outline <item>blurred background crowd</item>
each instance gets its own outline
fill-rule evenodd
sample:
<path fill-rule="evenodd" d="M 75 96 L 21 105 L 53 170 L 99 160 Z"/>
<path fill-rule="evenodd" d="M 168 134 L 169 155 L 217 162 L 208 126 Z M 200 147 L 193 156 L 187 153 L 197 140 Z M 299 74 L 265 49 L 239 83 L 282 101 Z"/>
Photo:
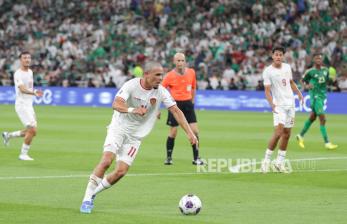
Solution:
<path fill-rule="evenodd" d="M 29 50 L 32 54 L 35 86 L 121 87 L 124 82 L 143 73 L 142 67 L 146 60 L 158 60 L 169 70 L 173 68 L 172 57 L 178 51 L 184 52 L 189 66 L 195 68 L 198 81 L 198 89 L 241 90 L 263 90 L 261 71 L 271 62 L 271 50 L 274 45 L 283 45 L 288 49 L 284 59 L 292 66 L 294 79 L 298 84 L 305 70 L 312 65 L 312 53 L 318 50 L 324 53 L 324 62 L 335 80 L 330 91 L 347 91 L 347 4 L 342 0 L 227 0 L 104 0 L 0 0 L 0 85 L 13 85 L 13 74 L 19 66 L 18 54 L 23 50 Z"/>

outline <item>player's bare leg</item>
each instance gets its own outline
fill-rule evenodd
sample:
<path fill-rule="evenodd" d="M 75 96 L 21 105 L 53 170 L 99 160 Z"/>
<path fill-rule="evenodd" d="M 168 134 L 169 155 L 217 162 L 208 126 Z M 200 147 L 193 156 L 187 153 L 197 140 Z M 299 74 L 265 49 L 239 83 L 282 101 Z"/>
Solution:
<path fill-rule="evenodd" d="M 278 155 L 275 163 L 274 166 L 279 172 L 283 172 L 286 173 L 288 172 L 286 168 L 285 167 L 285 161 L 286 151 L 289 139 L 290 139 L 291 132 L 291 128 L 284 128 L 280 139 L 279 149 L 278 151 Z"/>
<path fill-rule="evenodd" d="M 36 135 L 37 132 L 36 127 L 29 127 L 23 132 L 24 136 L 24 142 L 21 149 L 21 154 L 20 152 L 19 159 L 21 160 L 30 161 L 34 160 L 28 154 L 30 147 L 31 144 L 33 139 Z"/>
<path fill-rule="evenodd" d="M 12 132 L 4 132 L 2 133 L 3 141 L 6 147 L 7 146 L 9 145 L 9 142 L 11 138 L 24 137 L 26 133 L 26 129 L 23 129 L 25 130 L 21 130 Z"/>
<path fill-rule="evenodd" d="M 291 134 L 291 128 L 284 128 L 280 139 L 279 149 L 285 151 L 286 151 L 287 147 Z"/>
<path fill-rule="evenodd" d="M 115 154 L 111 152 L 105 151 L 107 152 L 104 152 L 100 161 L 96 167 L 95 168 L 93 172 L 90 176 L 87 186 L 83 200 L 80 210 L 83 213 L 90 213 L 93 208 L 93 200 L 95 196 L 94 195 L 95 190 L 102 181 L 104 175 L 107 170 L 111 165 L 115 158 Z"/>
<path fill-rule="evenodd" d="M 115 154 L 111 152 L 107 151 L 106 150 L 103 154 L 101 159 L 97 166 L 95 168 L 93 172 L 94 175 L 100 178 L 103 178 L 105 173 L 111 165 L 115 158 Z"/>
<path fill-rule="evenodd" d="M 117 183 L 121 178 L 125 176 L 129 169 L 129 165 L 122 161 L 118 161 L 115 170 L 109 174 L 105 177 L 104 177 L 102 181 L 99 185 L 95 190 L 94 194 L 97 194 L 106 189 Z"/>
<path fill-rule="evenodd" d="M 284 130 L 284 125 L 282 124 L 280 124 L 276 126 L 273 134 L 268 144 L 268 150 L 269 148 L 272 152 L 275 149 L 278 143 L 278 142 L 282 135 Z"/>
<path fill-rule="evenodd" d="M 91 201 L 93 195 L 96 188 L 100 183 L 104 176 L 104 175 L 107 170 L 111 165 L 115 158 L 115 154 L 111 152 L 105 151 L 107 152 L 104 152 L 100 161 L 96 167 L 95 168 L 89 179 L 89 180 L 85 194 L 83 201 Z"/>
<path fill-rule="evenodd" d="M 170 127 L 169 131 L 169 135 L 167 139 L 166 145 L 167 153 L 167 157 L 164 163 L 166 165 L 172 165 L 173 163 L 172 159 L 172 155 L 174 147 L 175 139 L 177 135 L 177 127 Z"/>
<path fill-rule="evenodd" d="M 31 127 L 33 128 L 29 128 L 23 133 L 25 133 L 24 136 L 24 142 L 25 144 L 30 145 L 34 137 L 35 136 L 36 136 L 37 131 L 35 127 Z"/>
<path fill-rule="evenodd" d="M 271 158 L 272 154 L 278 143 L 278 142 L 282 135 L 284 130 L 284 125 L 282 124 L 278 124 L 280 125 L 275 126 L 274 132 L 268 144 L 268 148 L 266 149 L 265 156 L 262 162 L 261 166 L 261 170 L 264 174 L 265 173 L 269 172 L 271 162 Z"/>
<path fill-rule="evenodd" d="M 324 114 L 320 114 L 319 116 L 320 124 L 320 131 L 324 140 L 325 144 L 325 147 L 328 149 L 336 149 L 338 146 L 334 144 L 331 143 L 328 139 L 328 137 L 325 125 L 326 123 L 326 119 Z"/>
<path fill-rule="evenodd" d="M 200 159 L 199 154 L 199 145 L 194 144 L 193 146 L 192 144 L 193 156 L 193 165 L 202 165 L 204 164 L 202 160 Z M 193 132 L 198 139 L 199 141 L 199 139 L 198 132 L 199 134 L 198 126 L 196 122 L 189 124 Z"/>
<path fill-rule="evenodd" d="M 97 194 L 109 188 L 113 185 L 117 183 L 121 178 L 125 176 L 129 169 L 129 165 L 122 161 L 119 161 L 114 171 L 109 174 L 102 179 L 103 180 L 100 179 L 96 180 L 100 183 L 96 186 L 89 203 L 88 201 L 83 201 L 80 211 L 84 213 L 90 213 L 93 208 L 94 204 L 94 199 Z M 87 209 L 83 208 L 83 205 L 87 207 Z M 107 167 L 110 167 L 107 165 L 106 163 Z"/>
<path fill-rule="evenodd" d="M 312 124 L 316 119 L 317 117 L 315 113 L 311 111 L 309 119 L 306 121 L 302 130 L 296 137 L 297 140 L 299 145 L 301 148 L 305 148 L 304 141 L 304 136 L 305 134 L 309 129 Z"/>

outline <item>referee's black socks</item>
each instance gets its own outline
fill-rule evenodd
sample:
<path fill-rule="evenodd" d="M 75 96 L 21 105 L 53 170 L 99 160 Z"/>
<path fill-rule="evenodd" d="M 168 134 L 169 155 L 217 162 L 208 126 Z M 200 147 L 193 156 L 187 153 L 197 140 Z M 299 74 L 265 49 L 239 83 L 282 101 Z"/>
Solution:
<path fill-rule="evenodd" d="M 167 140 L 166 144 L 167 154 L 167 158 L 172 158 L 173 149 L 174 149 L 175 138 L 168 137 Z"/>
<path fill-rule="evenodd" d="M 174 149 L 175 138 L 168 137 L 166 143 L 167 154 L 167 158 L 172 158 L 173 149 Z M 193 155 L 193 159 L 196 160 L 199 158 L 199 151 L 198 146 L 199 145 L 195 144 L 193 146 L 192 144 Z M 199 137 L 197 135 L 197 137 L 199 141 Z"/>
<path fill-rule="evenodd" d="M 193 156 L 194 161 L 198 159 L 199 157 L 199 150 L 197 144 L 194 144 L 193 146 L 192 144 Z M 196 136 L 199 142 L 199 138 L 197 134 Z"/>

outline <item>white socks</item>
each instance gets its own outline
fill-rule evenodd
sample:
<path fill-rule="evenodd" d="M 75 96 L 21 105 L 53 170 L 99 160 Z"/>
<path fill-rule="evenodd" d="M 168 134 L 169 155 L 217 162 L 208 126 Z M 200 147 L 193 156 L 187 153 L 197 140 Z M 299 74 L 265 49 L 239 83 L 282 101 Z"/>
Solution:
<path fill-rule="evenodd" d="M 271 157 L 273 153 L 273 151 L 269 149 L 267 149 L 265 153 L 265 157 L 264 160 L 269 161 L 271 161 Z"/>
<path fill-rule="evenodd" d="M 26 145 L 24 142 L 21 149 L 21 154 L 23 155 L 27 155 L 30 148 L 30 145 Z"/>
<path fill-rule="evenodd" d="M 277 163 L 280 164 L 284 164 L 285 161 L 286 151 L 282 150 L 278 150 Z"/>
<path fill-rule="evenodd" d="M 8 137 L 11 138 L 21 137 L 21 131 L 16 131 L 8 133 Z"/>
<path fill-rule="evenodd" d="M 91 199 L 94 194 L 94 192 L 98 185 L 101 183 L 102 179 L 98 177 L 93 174 L 92 174 L 89 179 L 89 180 L 85 193 L 85 197 L 84 195 L 83 201 L 91 201 Z"/>
<path fill-rule="evenodd" d="M 277 157 L 276 162 L 279 164 L 283 164 L 285 162 L 286 152 L 285 150 L 280 150 L 279 148 Z M 267 149 L 265 153 L 265 157 L 264 160 L 269 161 L 271 161 L 271 157 L 273 153 L 274 152 L 269 149 Z"/>
<path fill-rule="evenodd" d="M 107 180 L 106 175 L 102 180 L 101 182 L 96 188 L 94 192 L 94 194 L 97 194 L 101 192 L 106 189 L 107 189 L 111 187 L 111 185 Z"/>
<path fill-rule="evenodd" d="M 91 201 L 93 196 L 101 192 L 106 189 L 110 188 L 112 185 L 107 181 L 106 176 L 102 179 L 92 174 L 89 179 L 89 180 L 85 193 L 83 200 L 84 201 Z"/>

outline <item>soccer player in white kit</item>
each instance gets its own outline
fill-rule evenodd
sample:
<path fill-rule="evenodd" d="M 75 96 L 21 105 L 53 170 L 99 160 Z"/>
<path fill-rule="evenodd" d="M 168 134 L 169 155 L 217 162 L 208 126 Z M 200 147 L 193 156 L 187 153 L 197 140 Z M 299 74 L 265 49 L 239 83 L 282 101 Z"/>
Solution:
<path fill-rule="evenodd" d="M 104 145 L 104 151 L 101 160 L 94 170 L 90 177 L 80 209 L 81 213 L 91 213 L 94 206 L 94 201 L 95 195 L 117 183 L 127 172 L 129 168 L 132 164 L 139 150 L 140 145 L 143 138 L 150 133 L 155 123 L 161 102 L 170 111 L 186 133 L 191 144 L 198 144 L 197 139 L 185 118 L 184 114 L 178 107 L 168 91 L 160 84 L 163 78 L 164 71 L 160 63 L 154 62 L 147 62 L 144 69 L 144 74 L 142 78 L 135 78 L 126 82 L 116 95 L 115 99 L 112 106 L 114 112 L 111 123 L 108 127 L 108 130 Z M 117 162 L 115 170 L 105 176 L 103 176 L 115 158 Z"/>
<path fill-rule="evenodd" d="M 37 125 L 36 116 L 33 107 L 33 96 L 41 97 L 43 93 L 41 90 L 35 90 L 33 84 L 33 73 L 31 69 L 30 70 L 31 57 L 30 53 L 25 51 L 19 55 L 21 67 L 14 73 L 15 93 L 16 91 L 15 109 L 18 116 L 26 129 L 18 131 L 10 132 L 3 132 L 2 135 L 4 143 L 7 147 L 9 144 L 9 139 L 17 137 L 24 137 L 24 142 L 22 146 L 20 156 L 19 154 L 19 159 L 29 161 L 34 160 L 28 154 L 32 140 L 36 134 L 37 130 L 36 129 Z"/>
<path fill-rule="evenodd" d="M 275 130 L 269 142 L 265 153 L 265 157 L 261 165 L 261 169 L 263 173 L 269 172 L 271 161 L 271 156 L 280 139 L 278 154 L 277 158 L 273 165 L 276 170 L 280 172 L 288 172 L 285 166 L 285 161 L 286 151 L 292 128 L 294 124 L 295 114 L 295 104 L 293 91 L 297 94 L 301 103 L 303 103 L 303 97 L 292 78 L 292 71 L 290 65 L 282 62 L 284 57 L 285 51 L 284 47 L 275 47 L 272 51 L 272 57 L 273 61 L 272 64 L 266 67 L 263 72 L 263 76 L 266 98 L 272 108 Z"/>

